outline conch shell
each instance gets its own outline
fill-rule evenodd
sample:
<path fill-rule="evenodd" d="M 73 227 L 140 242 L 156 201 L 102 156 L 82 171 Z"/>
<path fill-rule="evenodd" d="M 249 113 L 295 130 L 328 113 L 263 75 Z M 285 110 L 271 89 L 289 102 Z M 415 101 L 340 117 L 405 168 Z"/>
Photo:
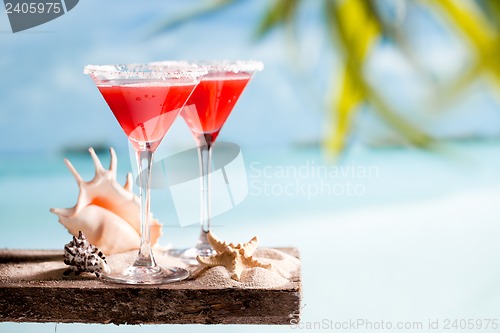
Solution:
<path fill-rule="evenodd" d="M 121 186 L 116 180 L 117 159 L 114 149 L 110 148 L 111 157 L 109 171 L 103 167 L 93 148 L 88 148 L 95 167 L 95 176 L 91 181 L 85 182 L 68 159 L 64 160 L 66 165 L 73 175 L 80 189 L 77 203 L 74 207 L 65 209 L 51 208 L 51 212 L 59 216 L 59 222 L 64 225 L 73 236 L 78 237 L 80 230 L 85 234 L 89 242 L 97 247 L 107 255 L 138 249 L 140 244 L 140 206 L 139 199 L 132 191 L 132 175 L 128 173 L 125 185 Z M 150 215 L 150 233 L 152 246 L 156 243 L 161 234 L 161 224 Z"/>

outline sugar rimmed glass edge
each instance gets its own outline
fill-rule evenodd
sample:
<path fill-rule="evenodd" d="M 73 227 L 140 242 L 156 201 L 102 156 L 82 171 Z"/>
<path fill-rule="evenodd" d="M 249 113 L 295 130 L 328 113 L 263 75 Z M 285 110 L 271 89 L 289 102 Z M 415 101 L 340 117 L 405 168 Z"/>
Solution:
<path fill-rule="evenodd" d="M 253 72 L 262 71 L 264 67 L 263 62 L 255 60 L 206 60 L 190 61 L 184 60 L 178 61 L 164 60 L 166 61 L 161 61 L 151 62 L 147 64 L 156 67 L 163 67 L 167 68 L 173 64 L 171 63 L 175 63 L 174 67 L 175 66 L 182 66 L 182 68 L 197 70 L 204 70 L 209 72 L 231 72 L 235 73 L 246 72 Z"/>
<path fill-rule="evenodd" d="M 137 64 L 139 63 L 125 64 L 97 65 L 85 65 L 83 73 L 97 78 L 117 80 L 135 79 L 150 80 L 163 80 L 189 78 L 200 78 L 207 73 L 207 70 L 193 67 L 181 67 L 182 62 L 171 62 L 162 66 L 162 70 L 158 72 L 157 67 L 149 64 Z"/>

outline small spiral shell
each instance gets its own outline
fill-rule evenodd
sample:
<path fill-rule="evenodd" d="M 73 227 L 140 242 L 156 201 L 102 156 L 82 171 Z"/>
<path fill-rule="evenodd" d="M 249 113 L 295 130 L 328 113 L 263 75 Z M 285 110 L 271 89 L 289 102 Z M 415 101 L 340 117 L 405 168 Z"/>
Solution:
<path fill-rule="evenodd" d="M 64 246 L 64 263 L 69 266 L 69 269 L 64 272 L 63 275 L 68 275 L 72 272 L 74 272 L 76 276 L 83 272 L 87 272 L 92 273 L 99 277 L 104 273 L 109 273 L 110 269 L 106 262 L 105 255 L 95 246 L 89 243 L 82 231 L 79 231 L 78 237 L 73 236 L 73 240 Z"/>

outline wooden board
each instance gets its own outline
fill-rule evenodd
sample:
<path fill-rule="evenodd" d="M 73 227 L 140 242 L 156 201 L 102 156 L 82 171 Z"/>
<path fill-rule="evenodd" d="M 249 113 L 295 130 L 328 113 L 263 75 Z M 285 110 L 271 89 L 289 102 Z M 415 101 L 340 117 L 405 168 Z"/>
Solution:
<path fill-rule="evenodd" d="M 54 269 L 54 263 L 62 262 L 62 251 L 42 250 L 0 250 L 0 322 L 45 322 L 119 324 L 272 324 L 289 325 L 292 318 L 299 319 L 300 315 L 301 289 L 300 270 L 295 274 L 287 285 L 271 289 L 255 289 L 202 287 L 190 280 L 159 286 L 141 286 L 108 284 L 89 276 L 63 277 L 64 266 Z M 20 277 L 11 272 L 21 271 L 29 264 L 31 275 Z M 298 251 L 294 248 L 281 248 L 280 250 L 298 257 Z"/>

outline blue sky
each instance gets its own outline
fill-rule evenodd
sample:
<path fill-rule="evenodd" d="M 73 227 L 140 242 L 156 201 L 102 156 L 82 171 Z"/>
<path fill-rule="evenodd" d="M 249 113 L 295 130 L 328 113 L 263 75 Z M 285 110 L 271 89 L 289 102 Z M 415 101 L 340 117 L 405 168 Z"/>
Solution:
<path fill-rule="evenodd" d="M 0 13 L 0 126 L 0 152 L 54 153 L 67 146 L 88 146 L 99 143 L 126 150 L 127 140 L 91 80 L 81 73 L 85 64 L 141 62 L 170 59 L 256 59 L 265 62 L 265 70 L 256 75 L 244 93 L 221 133 L 220 139 L 248 146 L 283 146 L 320 141 L 331 125 L 325 114 L 328 98 L 337 92 L 337 80 L 332 80 L 341 68 L 339 58 L 329 45 L 321 22 L 322 14 L 316 2 L 304 2 L 299 20 L 301 37 L 295 62 L 283 31 L 277 30 L 259 42 L 253 42 L 252 36 L 259 19 L 270 2 L 263 0 L 242 1 L 217 14 L 190 22 L 158 36 L 149 37 L 149 33 L 162 21 L 186 12 L 206 2 L 200 0 L 178 1 L 155 0 L 144 3 L 131 0 L 84 0 L 64 16 L 28 31 L 12 35 L 6 13 Z M 500 132 L 500 115 L 494 93 L 486 80 L 480 80 L 455 101 L 437 112 L 423 102 L 434 90 L 391 44 L 378 43 L 364 70 L 371 83 L 407 117 L 438 137 L 456 137 L 481 135 L 498 136 Z M 422 10 L 415 10 L 405 19 L 405 29 L 410 32 L 415 52 L 429 72 L 448 80 L 472 60 L 466 48 L 446 25 Z M 364 110 L 354 126 L 358 129 L 356 137 L 371 144 L 383 144 L 397 140 L 395 134 L 369 110 Z M 181 146 L 193 144 L 189 132 L 180 118 L 166 137 L 165 144 Z"/>
<path fill-rule="evenodd" d="M 278 31 L 259 43 L 252 43 L 252 35 L 257 19 L 265 8 L 267 1 L 245 1 L 214 16 L 195 21 L 156 37 L 146 37 L 151 30 L 164 20 L 175 16 L 199 5 L 201 1 L 152 1 L 145 5 L 136 1 L 108 1 L 86 0 L 80 2 L 72 11 L 55 20 L 25 32 L 11 34 L 6 14 L 0 14 L 0 73 L 0 131 L 4 140 L 0 140 L 0 151 L 54 152 L 67 145 L 89 145 L 100 142 L 120 148 L 126 147 L 126 139 L 91 80 L 81 73 L 85 64 L 141 62 L 169 59 L 258 59 L 266 63 L 264 71 L 257 74 L 241 98 L 235 110 L 221 134 L 227 140 L 244 144 L 287 144 L 295 140 L 317 140 L 321 127 L 321 109 L 316 105 L 310 108 L 300 92 L 296 93 L 283 41 Z M 165 140 L 182 145 L 184 140 L 191 140 L 180 118 Z"/>

